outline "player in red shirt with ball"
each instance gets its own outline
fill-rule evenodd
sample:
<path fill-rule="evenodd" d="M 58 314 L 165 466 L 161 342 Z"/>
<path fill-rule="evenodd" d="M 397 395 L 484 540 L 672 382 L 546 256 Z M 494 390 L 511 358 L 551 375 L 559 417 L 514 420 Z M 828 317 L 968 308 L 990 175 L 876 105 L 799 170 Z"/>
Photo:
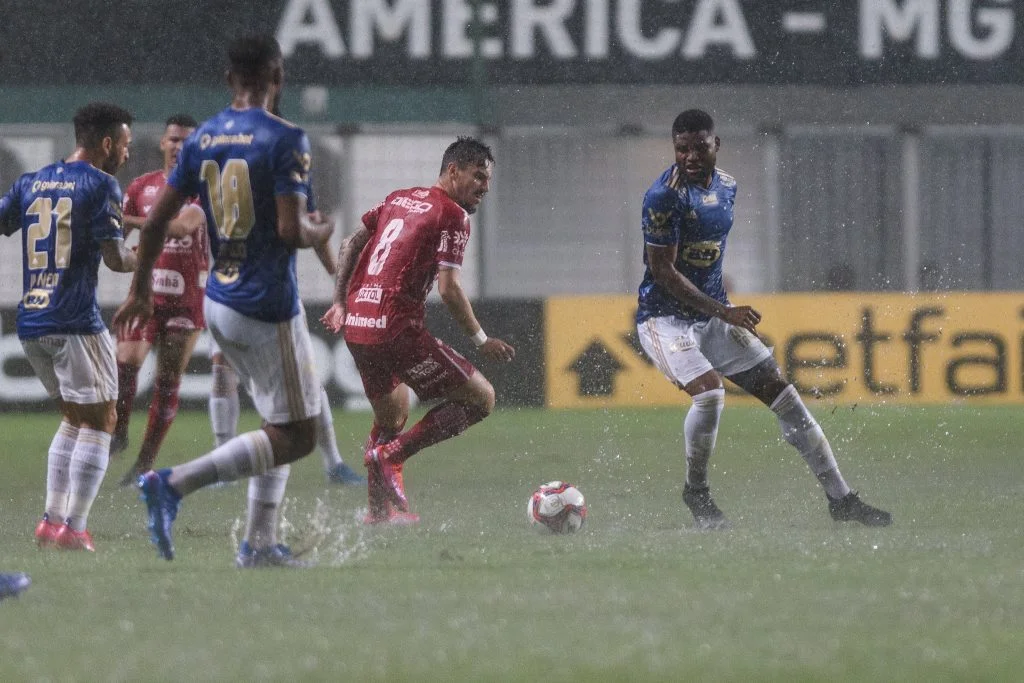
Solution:
<path fill-rule="evenodd" d="M 457 435 L 486 417 L 495 405 L 493 386 L 469 361 L 425 329 L 425 300 L 436 278 L 441 300 L 484 357 L 501 363 L 513 360 L 516 351 L 508 343 L 485 334 L 461 285 L 459 275 L 470 232 L 469 215 L 475 212 L 489 188 L 494 160 L 489 148 L 474 138 L 461 137 L 444 151 L 439 179 L 432 187 L 417 187 L 395 191 L 362 217 L 362 226 L 342 244 L 333 305 L 321 319 L 327 328 L 337 333 L 343 331 L 374 413 L 374 423 L 366 445 L 364 461 L 368 470 L 369 511 L 365 522 L 401 524 L 418 522 L 418 516 L 410 512 L 402 477 L 403 462 L 420 450 Z M 403 433 L 409 410 L 409 387 L 424 401 L 442 399 L 418 423 Z"/>

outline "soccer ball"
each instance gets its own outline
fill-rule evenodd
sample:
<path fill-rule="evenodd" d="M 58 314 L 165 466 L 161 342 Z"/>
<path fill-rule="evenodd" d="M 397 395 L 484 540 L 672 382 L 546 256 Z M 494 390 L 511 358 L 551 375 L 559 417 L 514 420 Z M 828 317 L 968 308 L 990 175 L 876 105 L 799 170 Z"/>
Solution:
<path fill-rule="evenodd" d="M 528 517 L 532 524 L 545 528 L 554 533 L 573 533 L 581 528 L 587 516 L 587 509 L 584 497 L 578 489 L 567 482 L 552 481 L 539 486 L 529 500 L 527 509 Z"/>

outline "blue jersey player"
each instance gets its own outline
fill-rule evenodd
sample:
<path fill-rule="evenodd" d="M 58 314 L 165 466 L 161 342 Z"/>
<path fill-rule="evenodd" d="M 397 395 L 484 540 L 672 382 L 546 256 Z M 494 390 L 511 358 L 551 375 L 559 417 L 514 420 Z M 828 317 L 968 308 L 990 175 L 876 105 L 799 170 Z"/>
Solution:
<path fill-rule="evenodd" d="M 645 243 L 645 274 L 639 290 L 637 321 L 639 339 L 646 353 L 666 377 L 693 399 L 684 423 L 687 470 L 683 499 L 700 530 L 728 528 L 729 522 L 711 498 L 707 477 L 707 464 L 713 451 L 725 396 L 722 375 L 764 403 L 776 414 L 784 438 L 798 450 L 826 492 L 830 515 L 836 521 L 856 521 L 872 527 L 891 524 L 890 514 L 864 503 L 842 478 L 826 436 L 802 401 L 794 386 L 785 380 L 770 351 L 754 333 L 762 315 L 749 306 L 732 306 L 723 285 L 722 264 L 733 217 L 737 189 L 735 179 L 715 167 L 719 143 L 710 114 L 693 108 L 678 115 L 671 128 L 676 162 L 659 177 L 645 195 L 641 222 Z"/>
<path fill-rule="evenodd" d="M 289 464 L 310 452 L 316 441 L 316 418 L 321 411 L 321 386 L 314 369 L 311 342 L 298 292 L 295 264 L 295 249 L 320 246 L 331 236 L 332 224 L 311 219 L 308 210 L 310 158 L 309 140 L 301 129 L 273 114 L 284 80 L 283 58 L 277 41 L 268 35 L 240 38 L 230 45 L 228 77 L 233 91 L 232 105 L 204 123 L 186 140 L 177 164 L 141 231 L 138 268 L 128 298 L 115 315 L 115 325 L 137 324 L 152 315 L 151 270 L 165 238 L 168 223 L 188 197 L 198 193 L 206 215 L 214 261 L 207 284 L 204 314 L 213 338 L 249 391 L 264 422 L 263 428 L 234 437 L 203 456 L 173 468 L 146 473 L 138 480 L 148 511 L 152 539 L 164 559 L 173 559 L 172 528 L 182 497 L 204 486 L 250 476 L 248 526 L 235 563 L 242 567 L 298 564 L 276 538 L 278 509 L 283 499 Z"/>
<path fill-rule="evenodd" d="M 69 158 L 20 177 L 0 201 L 0 229 L 8 236 L 20 229 L 23 260 L 23 297 L 18 306 L 17 332 L 29 361 L 50 396 L 59 405 L 63 418 L 48 451 L 47 491 L 44 514 L 34 533 L 39 546 L 92 551 L 95 547 L 87 527 L 88 515 L 107 469 L 117 394 L 117 376 L 114 344 L 100 316 L 95 294 L 100 260 L 117 273 L 134 270 L 136 256 L 123 245 L 120 187 L 113 174 L 128 160 L 132 117 L 125 109 L 107 103 L 92 103 L 80 109 L 74 117 L 76 148 Z"/>

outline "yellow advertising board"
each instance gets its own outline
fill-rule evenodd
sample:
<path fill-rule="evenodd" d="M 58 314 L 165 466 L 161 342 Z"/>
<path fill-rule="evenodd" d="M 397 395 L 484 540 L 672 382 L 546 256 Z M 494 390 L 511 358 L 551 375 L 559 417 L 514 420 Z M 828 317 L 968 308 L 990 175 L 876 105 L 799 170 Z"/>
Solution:
<path fill-rule="evenodd" d="M 763 314 L 758 333 L 772 349 L 785 376 L 805 395 L 816 395 L 839 403 L 1024 403 L 1024 293 L 888 294 L 874 293 L 737 295 L 733 303 L 751 305 Z M 545 316 L 546 403 L 555 408 L 677 405 L 688 401 L 646 358 L 637 341 L 634 319 L 636 300 L 632 295 L 583 297 L 553 297 L 546 301 Z"/>

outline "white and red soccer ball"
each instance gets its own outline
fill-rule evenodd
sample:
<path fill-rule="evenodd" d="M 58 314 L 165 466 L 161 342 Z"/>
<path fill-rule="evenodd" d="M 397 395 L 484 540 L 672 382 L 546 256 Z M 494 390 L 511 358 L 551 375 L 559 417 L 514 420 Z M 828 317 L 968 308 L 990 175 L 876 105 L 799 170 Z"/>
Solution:
<path fill-rule="evenodd" d="M 575 487 L 567 482 L 552 481 L 539 486 L 528 501 L 528 517 L 532 524 L 543 527 L 554 533 L 574 533 L 582 527 L 587 515 L 587 508 L 583 494 Z"/>

